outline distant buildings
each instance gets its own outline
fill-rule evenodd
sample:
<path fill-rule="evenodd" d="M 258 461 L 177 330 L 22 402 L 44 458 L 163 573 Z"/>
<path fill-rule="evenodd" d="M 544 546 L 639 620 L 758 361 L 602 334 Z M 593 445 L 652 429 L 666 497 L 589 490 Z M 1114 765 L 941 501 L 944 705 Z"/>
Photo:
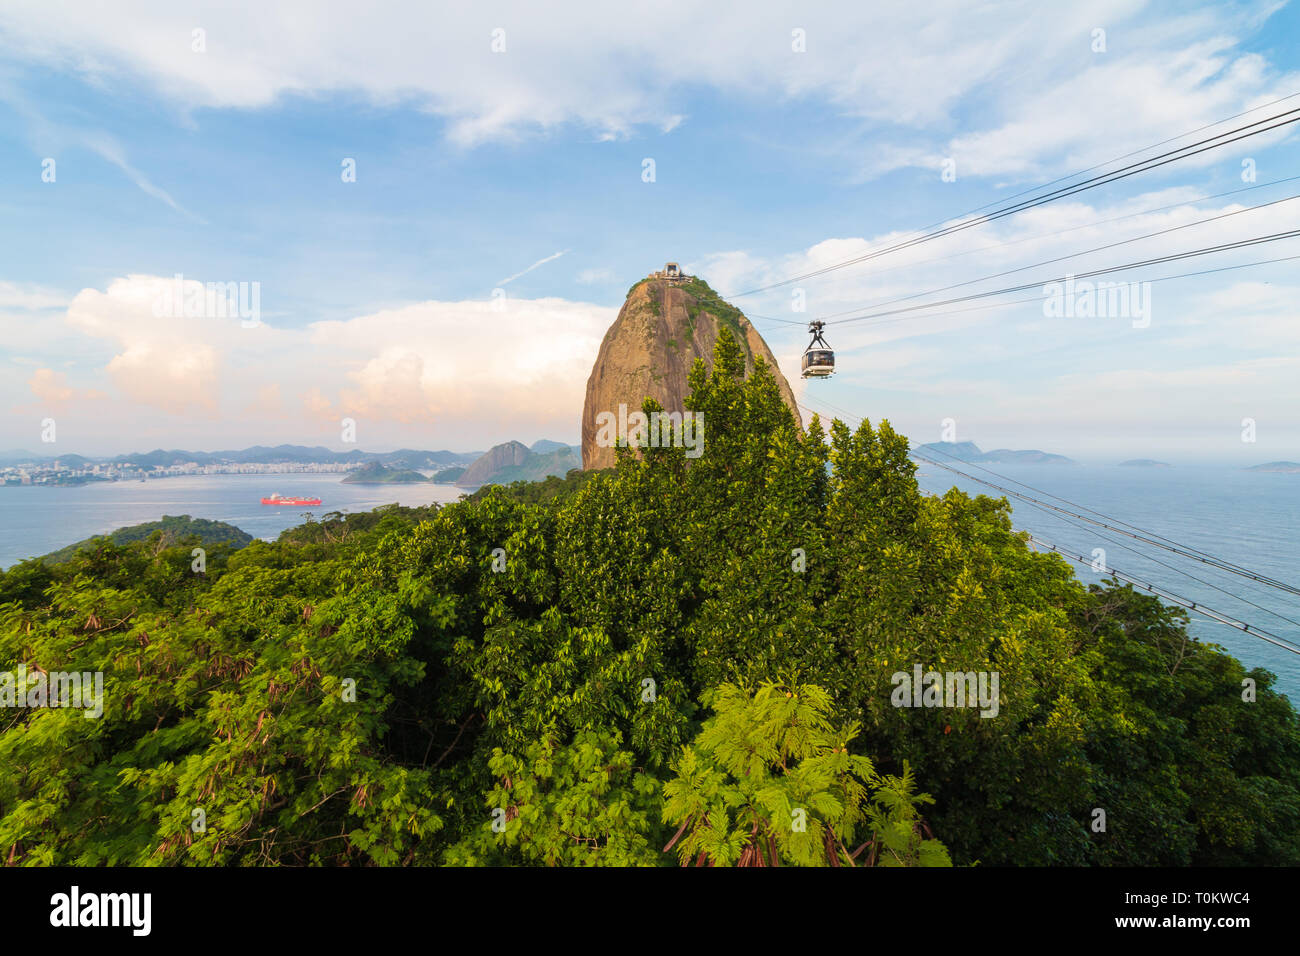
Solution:
<path fill-rule="evenodd" d="M 314 473 L 345 473 L 359 467 L 361 463 L 311 462 L 224 463 L 200 464 L 193 462 L 151 467 L 109 462 L 87 463 L 71 468 L 56 460 L 52 462 L 32 462 L 0 467 L 0 484 L 9 486 L 28 485 L 74 485 L 97 481 L 134 480 L 203 475 Z"/>

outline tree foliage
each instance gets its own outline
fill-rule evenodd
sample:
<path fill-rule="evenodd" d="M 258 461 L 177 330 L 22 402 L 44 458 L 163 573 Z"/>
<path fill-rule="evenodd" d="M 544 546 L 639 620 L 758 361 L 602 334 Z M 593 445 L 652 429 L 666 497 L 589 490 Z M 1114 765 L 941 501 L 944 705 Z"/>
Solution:
<path fill-rule="evenodd" d="M 768 681 L 753 694 L 726 683 L 713 694 L 717 714 L 705 724 L 694 744 L 683 749 L 675 778 L 664 784 L 664 820 L 679 827 L 668 847 L 677 844 L 681 861 L 722 865 L 854 866 L 859 859 L 890 865 L 949 865 L 948 854 L 940 842 L 922 835 L 917 805 L 930 801 L 929 795 L 912 793 L 914 782 L 908 767 L 903 778 L 877 776 L 870 759 L 850 752 L 849 745 L 858 731 L 853 725 L 835 729 L 827 716 L 832 706 L 828 693 L 812 684 L 786 689 Z"/>
<path fill-rule="evenodd" d="M 1300 864 L 1300 720 L 1268 675 L 1188 637 L 1181 612 L 1114 582 L 1083 588 L 1060 557 L 1032 552 L 1001 499 L 920 495 L 905 440 L 885 422 L 797 426 L 761 360 L 746 378 L 744 353 L 724 329 L 711 368 L 696 363 L 688 405 L 705 419 L 705 454 L 692 460 L 677 446 L 620 450 L 616 469 L 531 485 L 493 486 L 450 506 L 324 515 L 267 542 L 209 548 L 204 574 L 192 570 L 187 542 L 101 540 L 57 566 L 31 560 L 0 574 L 0 670 L 101 672 L 104 716 L 51 707 L 0 710 L 0 852 L 10 864 L 837 864 Z M 1000 676 L 996 717 L 974 707 L 894 707 L 894 675 L 924 669 Z M 1244 679 L 1256 682 L 1256 700 L 1243 700 Z"/>

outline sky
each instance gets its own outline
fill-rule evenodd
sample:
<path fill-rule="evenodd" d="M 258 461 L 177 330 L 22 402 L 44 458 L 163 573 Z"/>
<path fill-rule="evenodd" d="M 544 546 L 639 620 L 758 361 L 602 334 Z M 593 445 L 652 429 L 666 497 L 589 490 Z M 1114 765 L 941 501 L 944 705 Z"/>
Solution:
<path fill-rule="evenodd" d="M 1297 228 L 1300 223 L 1299 123 L 933 241 L 758 293 L 753 290 L 879 250 L 1034 187 L 1180 136 L 1138 158 L 1300 106 L 1300 96 L 1188 136 L 1199 128 L 1300 92 L 1300 12 L 1285 3 L 864 4 L 480 3 L 453 9 L 418 3 L 5 1 L 0 22 L 0 450 L 117 454 L 160 447 L 211 450 L 284 442 L 344 449 L 481 449 L 506 440 L 577 440 L 586 380 L 601 340 L 633 282 L 674 259 L 751 315 L 807 408 L 890 422 L 918 442 L 952 438 L 1102 462 L 1138 457 L 1240 464 L 1300 458 L 1300 260 L 1246 265 L 1300 254 L 1300 238 L 1134 270 L 1115 277 L 1142 283 L 1122 316 L 1054 314 L 1048 279 Z M 860 315 L 1030 282 L 1029 292 L 826 326 L 839 371 L 826 382 L 798 379 L 808 318 Z M 167 307 L 179 275 L 183 296 L 211 282 L 244 292 L 248 315 L 190 314 Z M 343 419 L 353 421 L 356 445 L 344 444 Z"/>

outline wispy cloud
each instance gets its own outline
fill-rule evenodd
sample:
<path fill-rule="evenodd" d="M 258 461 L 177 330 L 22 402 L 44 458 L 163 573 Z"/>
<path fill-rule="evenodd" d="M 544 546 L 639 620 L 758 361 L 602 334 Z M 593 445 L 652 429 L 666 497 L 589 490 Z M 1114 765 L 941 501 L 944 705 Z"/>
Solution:
<path fill-rule="evenodd" d="M 207 224 L 205 220 L 179 204 L 170 194 L 150 181 L 145 175 L 129 163 L 121 146 L 111 137 L 100 132 L 85 131 L 78 135 L 82 144 L 104 159 L 116 166 L 132 180 L 136 186 L 148 195 L 165 203 L 175 211 L 200 224 Z"/>
<path fill-rule="evenodd" d="M 549 262 L 553 261 L 568 253 L 570 250 L 566 249 L 543 258 L 517 273 L 505 279 L 501 280 L 496 284 L 499 286 L 503 286 Z"/>
<path fill-rule="evenodd" d="M 180 214 L 198 223 L 206 224 L 206 220 L 182 206 L 165 190 L 158 186 L 129 162 L 125 151 L 117 139 L 102 130 L 78 128 L 51 121 L 31 104 L 30 99 L 11 83 L 0 83 L 0 99 L 26 120 L 30 137 L 38 143 L 41 150 L 59 150 L 79 147 L 88 149 L 118 168 L 140 189 L 148 195 L 163 202 Z"/>

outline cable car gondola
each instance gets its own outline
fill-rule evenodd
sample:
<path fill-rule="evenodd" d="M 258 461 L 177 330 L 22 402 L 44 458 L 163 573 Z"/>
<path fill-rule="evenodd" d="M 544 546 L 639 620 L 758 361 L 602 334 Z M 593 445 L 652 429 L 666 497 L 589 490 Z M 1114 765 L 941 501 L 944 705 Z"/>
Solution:
<path fill-rule="evenodd" d="M 809 330 L 812 335 L 812 340 L 803 354 L 802 361 L 802 378 L 825 377 L 832 375 L 835 369 L 835 359 L 833 350 L 829 347 L 822 336 L 823 322 L 819 321 L 814 321 L 809 323 Z"/>

